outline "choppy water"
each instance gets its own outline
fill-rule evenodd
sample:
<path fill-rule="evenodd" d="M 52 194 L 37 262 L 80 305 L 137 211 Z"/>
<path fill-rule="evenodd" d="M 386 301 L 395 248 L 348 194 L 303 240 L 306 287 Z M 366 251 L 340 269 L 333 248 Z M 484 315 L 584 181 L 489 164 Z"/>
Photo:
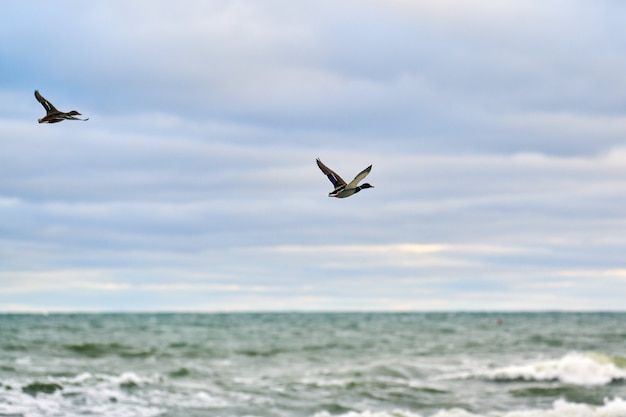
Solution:
<path fill-rule="evenodd" d="M 191 417 L 195 416 L 434 417 L 626 417 L 626 314 L 284 314 L 150 314 L 0 315 L 0 416 L 152 416 Z"/>

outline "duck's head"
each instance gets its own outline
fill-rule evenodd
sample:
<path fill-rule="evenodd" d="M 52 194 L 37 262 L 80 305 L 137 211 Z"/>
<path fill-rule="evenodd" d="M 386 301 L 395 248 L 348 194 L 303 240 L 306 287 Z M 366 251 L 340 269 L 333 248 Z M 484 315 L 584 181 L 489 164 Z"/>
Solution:
<path fill-rule="evenodd" d="M 82 115 L 82 114 L 75 110 L 73 110 L 67 113 L 67 114 L 71 116 L 75 116 Z"/>
<path fill-rule="evenodd" d="M 360 186 L 360 189 L 373 188 L 374 188 L 374 186 L 368 183 L 365 183 Z"/>

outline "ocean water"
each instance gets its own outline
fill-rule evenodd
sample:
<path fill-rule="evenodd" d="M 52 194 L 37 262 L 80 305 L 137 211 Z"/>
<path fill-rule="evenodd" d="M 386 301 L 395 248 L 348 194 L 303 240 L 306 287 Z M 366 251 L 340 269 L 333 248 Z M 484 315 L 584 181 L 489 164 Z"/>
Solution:
<path fill-rule="evenodd" d="M 190 417 L 197 416 L 388 417 L 626 417 L 626 314 L 517 313 L 513 314 L 445 313 L 274 314 L 96 314 L 0 315 L 0 416 L 25 416 Z"/>

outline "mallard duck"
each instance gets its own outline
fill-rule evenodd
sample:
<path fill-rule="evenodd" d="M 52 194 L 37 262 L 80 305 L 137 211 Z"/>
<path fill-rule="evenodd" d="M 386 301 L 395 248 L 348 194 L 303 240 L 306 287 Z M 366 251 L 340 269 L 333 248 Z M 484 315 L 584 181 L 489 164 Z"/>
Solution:
<path fill-rule="evenodd" d="M 64 120 L 77 120 L 86 121 L 90 119 L 82 119 L 74 117 L 82 114 L 74 110 L 67 112 L 62 112 L 58 110 L 35 89 L 35 96 L 37 100 L 45 109 L 47 114 L 42 118 L 38 119 L 38 123 L 46 123 L 48 124 L 60 122 Z"/>
<path fill-rule="evenodd" d="M 360 190 L 368 188 L 375 188 L 367 182 L 360 186 L 357 184 L 364 179 L 371 171 L 372 165 L 369 166 L 361 172 L 348 184 L 335 172 L 323 164 L 319 158 L 316 161 L 319 168 L 329 179 L 335 188 L 334 191 L 328 194 L 329 197 L 344 198 L 348 197 L 359 192 Z"/>

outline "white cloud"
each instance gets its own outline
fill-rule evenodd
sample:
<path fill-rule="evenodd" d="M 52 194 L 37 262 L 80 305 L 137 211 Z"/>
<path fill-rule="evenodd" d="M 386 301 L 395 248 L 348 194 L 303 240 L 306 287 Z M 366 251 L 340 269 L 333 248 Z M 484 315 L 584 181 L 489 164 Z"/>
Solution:
<path fill-rule="evenodd" d="M 567 270 L 559 271 L 558 275 L 565 277 L 574 278 L 584 278 L 595 279 L 599 278 L 606 279 L 612 279 L 617 281 L 626 280 L 626 269 L 619 269 L 607 269 L 603 270 L 593 269 L 589 269 Z"/>

